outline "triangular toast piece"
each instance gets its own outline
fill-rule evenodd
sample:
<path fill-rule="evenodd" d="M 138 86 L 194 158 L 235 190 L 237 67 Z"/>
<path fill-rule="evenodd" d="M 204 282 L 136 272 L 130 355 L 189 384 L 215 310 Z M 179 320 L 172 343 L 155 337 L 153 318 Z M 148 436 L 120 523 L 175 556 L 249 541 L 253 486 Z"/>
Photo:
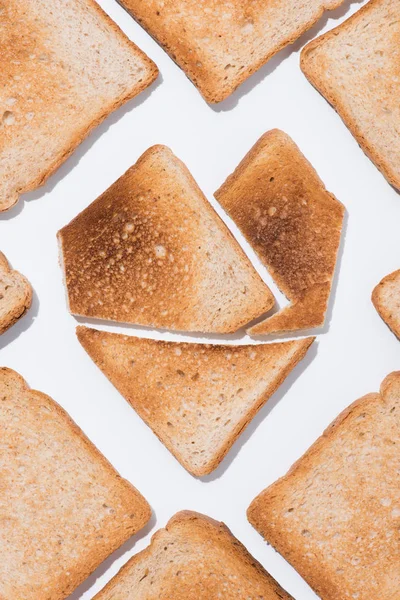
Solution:
<path fill-rule="evenodd" d="M 400 88 L 400 25 L 398 0 L 371 0 L 348 19 L 335 28 L 306 45 L 301 54 L 301 68 L 310 82 L 326 99 L 338 113 L 366 154 L 394 187 L 400 190 L 400 110 L 399 106 Z"/>
<path fill-rule="evenodd" d="M 59 232 L 70 310 L 76 315 L 176 330 L 228 333 L 234 331 L 271 308 L 274 302 L 273 297 L 223 222 L 206 199 L 183 163 L 165 146 L 154 146 L 144 153 L 137 163 L 85 210 Z"/>
<path fill-rule="evenodd" d="M 32 289 L 30 284 L 26 278 L 18 272 L 11 269 L 5 256 L 0 251 L 0 335 L 17 322 L 31 306 L 32 298 Z"/>
<path fill-rule="evenodd" d="M 99 331 L 80 326 L 77 330 L 78 339 L 92 359 L 183 466 L 193 475 L 200 476 L 208 474 L 218 466 L 236 439 L 299 361 L 303 358 L 314 338 L 270 344 L 232 346 L 158 341 Z"/>
<path fill-rule="evenodd" d="M 115 550 L 148 522 L 151 512 L 148 503 L 132 485 L 121 477 L 59 405 L 43 393 L 30 389 L 20 375 L 8 368 L 0 368 L 0 463 L 1 467 L 0 488 L 0 599 L 5 600 L 61 600 L 69 596 L 92 571 Z"/>
<path fill-rule="evenodd" d="M 395 335 L 400 339 L 400 269 L 383 278 L 379 284 L 374 289 L 372 295 L 372 301 L 378 313 Z"/>
<path fill-rule="evenodd" d="M 351 405 L 332 423 L 324 433 L 292 467 L 286 475 L 264 491 L 253 501 L 248 510 L 248 519 L 265 539 L 284 556 L 323 600 L 373 600 L 395 600 L 399 597 L 400 579 L 399 529 L 400 525 L 400 371 L 385 377 L 379 393 L 368 394 Z"/>
<path fill-rule="evenodd" d="M 226 98 L 250 76 L 280 50 L 297 39 L 320 19 L 325 10 L 332 10 L 339 7 L 345 0 L 308 0 L 304 3 L 297 0 L 233 0 L 226 2 L 211 0 L 167 0 L 120 0 L 130 13 L 158 42 L 193 82 L 207 101 L 213 103 L 220 102 Z"/>
<path fill-rule="evenodd" d="M 261 137 L 232 174 L 214 195 L 237 225 L 269 271 L 274 280 L 290 302 L 288 306 L 249 329 L 248 334 L 259 335 L 315 328 L 324 324 L 340 240 L 345 208 L 325 187 L 315 171 L 288 135 L 278 130 L 272 130 Z"/>
<path fill-rule="evenodd" d="M 190 511 L 183 511 L 174 515 L 163 529 L 158 530 L 153 536 L 150 544 L 146 549 L 132 557 L 119 572 L 93 600 L 271 600 L 293 600 L 249 553 L 224 524 L 201 514 Z"/>
<path fill-rule="evenodd" d="M 64 162 L 87 135 L 113 111 L 148 87 L 158 75 L 157 67 L 136 45 L 131 42 L 94 0 L 8 0 L 1 2 L 0 33 L 0 212 L 8 209 L 17 202 L 20 194 L 38 188 Z"/>

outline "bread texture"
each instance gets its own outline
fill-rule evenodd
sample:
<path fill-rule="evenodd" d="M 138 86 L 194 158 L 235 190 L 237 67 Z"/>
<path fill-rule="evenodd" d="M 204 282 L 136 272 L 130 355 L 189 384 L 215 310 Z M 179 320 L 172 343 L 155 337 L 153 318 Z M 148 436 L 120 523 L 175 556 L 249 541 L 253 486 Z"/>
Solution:
<path fill-rule="evenodd" d="M 369 0 L 371 1 L 340 26 L 313 41 L 303 49 L 301 57 L 301 68 L 308 79 L 337 111 L 364 151 L 393 186 L 400 190 L 400 106 L 398 100 L 400 93 L 400 25 L 398 0 Z"/>
<path fill-rule="evenodd" d="M 248 518 L 253 525 L 293 566 L 323 600 L 370 600 L 375 597 L 381 600 L 397 600 L 400 587 L 400 550 L 399 537 L 400 515 L 399 459 L 400 427 L 400 371 L 388 376 L 383 382 L 379 393 L 367 395 L 354 403 L 338 417 L 322 436 L 291 469 L 288 474 L 261 493 L 253 502 L 248 511 Z"/>
<path fill-rule="evenodd" d="M 0 490 L 0 599 L 5 600 L 61 600 L 67 597 L 104 559 L 147 523 L 150 517 L 150 507 L 138 491 L 120 476 L 59 405 L 46 395 L 30 389 L 19 374 L 3 367 L 0 371 L 0 459 L 1 467 Z"/>
<path fill-rule="evenodd" d="M 156 40 L 185 72 L 208 102 L 215 103 L 224 100 L 242 83 L 280 50 L 297 39 L 319 19 L 325 10 L 337 8 L 342 4 L 343 0 L 238 0 L 230 2 L 185 0 L 119 0 L 130 13 Z"/>
<path fill-rule="evenodd" d="M 146 88 L 156 78 L 158 71 L 153 62 L 129 40 L 93 0 L 8 0 L 1 3 L 0 47 L 2 48 L 0 62 L 0 211 L 7 210 L 17 202 L 20 194 L 38 188 L 61 165 L 88 134 L 96 126 L 111 112 Z"/>
<path fill-rule="evenodd" d="M 257 600 L 293 600 L 249 553 L 224 524 L 198 513 L 183 510 L 172 517 L 165 528 L 156 532 L 147 548 L 133 557 L 93 600 L 101 600 L 209 600 Z"/>
<path fill-rule="evenodd" d="M 235 331 L 272 307 L 274 300 L 270 291 L 263 282 L 234 238 L 206 199 L 183 163 L 165 146 L 154 146 L 144 153 L 137 163 L 92 204 L 59 232 L 70 311 L 77 315 L 177 330 L 226 333 Z"/>
<path fill-rule="evenodd" d="M 395 335 L 400 339 L 400 269 L 383 278 L 379 284 L 374 289 L 372 295 L 372 301 L 378 313 Z"/>
<path fill-rule="evenodd" d="M 26 312 L 30 308 L 32 301 L 32 289 L 30 284 L 26 278 L 18 272 L 11 269 L 4 254 L 0 252 L 0 335 L 2 334 L 18 321 Z"/>
<path fill-rule="evenodd" d="M 289 300 L 291 304 L 247 330 L 252 335 L 262 335 L 287 331 L 303 330 L 318 327 L 324 324 L 333 279 L 344 215 L 344 207 L 325 187 L 315 171 L 288 135 L 279 130 L 272 130 L 263 135 L 245 157 L 233 173 L 214 195 L 218 201 L 237 225 L 281 290 Z"/>
<path fill-rule="evenodd" d="M 198 476 L 207 475 L 217 467 L 240 434 L 305 354 L 314 338 L 270 344 L 232 346 L 158 341 L 99 331 L 81 326 L 77 328 L 78 339 L 92 359 L 183 466 L 192 474 Z"/>

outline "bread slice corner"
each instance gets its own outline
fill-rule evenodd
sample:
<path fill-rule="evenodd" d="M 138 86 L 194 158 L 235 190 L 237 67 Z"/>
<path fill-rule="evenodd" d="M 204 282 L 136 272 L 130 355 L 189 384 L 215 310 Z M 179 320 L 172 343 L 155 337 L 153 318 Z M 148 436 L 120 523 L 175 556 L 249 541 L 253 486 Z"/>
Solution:
<path fill-rule="evenodd" d="M 26 312 L 30 308 L 32 301 L 32 287 L 26 278 L 17 271 L 11 269 L 7 260 L 4 254 L 0 252 L 0 335 L 2 334 L 17 322 Z"/>
<path fill-rule="evenodd" d="M 400 339 L 400 270 L 397 270 L 383 278 L 380 282 L 374 289 L 372 295 L 372 301 L 378 313 L 395 335 Z"/>

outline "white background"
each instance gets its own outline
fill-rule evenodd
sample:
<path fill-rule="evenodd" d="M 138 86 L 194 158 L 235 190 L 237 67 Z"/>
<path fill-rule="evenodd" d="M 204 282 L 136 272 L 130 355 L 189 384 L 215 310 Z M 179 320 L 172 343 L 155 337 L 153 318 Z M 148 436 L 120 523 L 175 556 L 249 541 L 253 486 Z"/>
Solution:
<path fill-rule="evenodd" d="M 284 473 L 341 410 L 363 394 L 378 390 L 381 381 L 389 372 L 400 368 L 400 344 L 375 312 L 370 300 L 371 291 L 384 275 L 400 267 L 400 198 L 361 150 L 336 113 L 307 81 L 299 69 L 299 52 L 303 45 L 321 32 L 339 23 L 366 2 L 345 2 L 343 7 L 324 19 L 292 47 L 280 53 L 221 105 L 209 107 L 178 67 L 114 0 L 102 0 L 100 4 L 131 38 L 155 61 L 162 73 L 157 83 L 108 119 L 81 146 L 41 190 L 27 195 L 10 212 L 0 215 L 0 247 L 14 266 L 28 277 L 36 291 L 30 313 L 0 339 L 1 364 L 19 371 L 32 387 L 47 393 L 62 405 L 113 465 L 145 495 L 155 512 L 152 523 L 103 564 L 72 596 L 73 600 L 92 598 L 130 556 L 148 545 L 151 534 L 180 509 L 195 509 L 225 522 L 250 551 L 296 600 L 315 600 L 315 595 L 288 564 L 268 546 L 246 520 L 246 509 L 257 493 Z M 61 271 L 58 262 L 56 232 L 125 172 L 151 144 L 165 143 L 184 161 L 214 207 L 213 193 L 262 134 L 277 126 L 290 135 L 317 170 L 326 185 L 344 204 L 348 212 L 329 312 L 329 320 L 311 351 L 249 426 L 215 474 L 200 481 L 192 477 L 177 462 L 96 367 L 75 339 L 76 320 L 67 311 Z M 100 327 L 141 336 L 196 340 L 195 336 L 182 336 L 129 327 L 110 326 L 101 322 Z M 243 245 L 261 274 L 272 283 L 247 246 Z M 253 343 L 242 334 L 236 340 Z"/>

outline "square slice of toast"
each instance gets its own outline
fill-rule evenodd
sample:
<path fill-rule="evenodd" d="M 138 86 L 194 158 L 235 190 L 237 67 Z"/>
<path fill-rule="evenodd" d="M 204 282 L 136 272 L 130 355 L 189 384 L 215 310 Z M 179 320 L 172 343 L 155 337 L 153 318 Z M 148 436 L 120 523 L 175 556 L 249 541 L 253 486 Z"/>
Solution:
<path fill-rule="evenodd" d="M 20 194 L 38 188 L 61 165 L 88 134 L 95 127 L 111 112 L 146 88 L 157 76 L 157 68 L 151 60 L 130 41 L 94 0 L 5 0 L 0 6 L 0 211 L 7 210 L 17 202 Z"/>
<path fill-rule="evenodd" d="M 207 475 L 217 467 L 241 433 L 306 353 L 314 338 L 270 344 L 244 345 L 215 345 L 158 341 L 95 330 L 80 326 L 77 330 L 78 339 L 92 359 L 183 466 L 194 476 Z"/>
<path fill-rule="evenodd" d="M 137 490 L 120 476 L 59 405 L 46 395 L 30 389 L 20 375 L 7 368 L 0 368 L 0 599 L 5 600 L 64 600 L 107 557 L 147 523 L 150 517 L 150 507 Z"/>
<path fill-rule="evenodd" d="M 308 79 L 337 111 L 361 147 L 393 186 L 400 190 L 400 8 L 398 0 L 371 0 L 367 4 L 341 25 L 310 43 L 303 49 L 301 57 L 301 68 Z"/>
<path fill-rule="evenodd" d="M 315 591 L 321 600 L 398 600 L 400 587 L 400 402 L 400 371 L 388 376 L 382 383 L 380 393 L 370 394 L 355 402 L 336 419 L 323 435 L 290 470 L 287 475 L 262 492 L 253 502 L 248 511 L 249 520 L 268 542 L 286 558 Z"/>
<path fill-rule="evenodd" d="M 290 303 L 281 310 L 250 328 L 248 332 L 253 335 L 262 335 L 315 328 L 324 324 L 335 268 L 345 211 L 343 205 L 327 190 L 314 169 L 288 135 L 279 130 L 272 130 L 263 135 L 248 153 L 233 173 L 214 195 L 239 228 Z"/>
<path fill-rule="evenodd" d="M 173 330 L 224 333 L 233 332 L 270 309 L 275 301 L 271 293 L 263 282 L 237 242 L 201 191 L 186 167 L 167 147 L 159 145 L 148 149 L 126 173 L 95 201 L 58 233 L 59 237 L 70 311 L 76 315 L 110 320 Z"/>
<path fill-rule="evenodd" d="M 26 312 L 30 308 L 32 301 L 32 287 L 26 278 L 18 272 L 11 269 L 4 254 L 0 252 L 0 335 L 2 334 L 18 321 Z"/>
<path fill-rule="evenodd" d="M 374 289 L 372 295 L 372 301 L 378 313 L 395 335 L 400 339 L 400 269 L 383 278 L 379 284 Z"/>
<path fill-rule="evenodd" d="M 338 8 L 344 0 L 309 0 L 303 3 L 296 0 L 234 0 L 227 2 L 211 0 L 119 0 L 130 13 L 166 51 L 193 82 L 207 101 L 211 103 L 220 102 L 226 98 L 242 83 L 280 50 L 297 39 L 319 19 L 325 10 Z"/>
<path fill-rule="evenodd" d="M 189 511 L 182 511 L 171 518 L 166 527 L 156 532 L 147 548 L 131 558 L 128 562 L 100 593 L 93 600 L 293 600 L 250 554 L 225 525 L 201 514 Z"/>

